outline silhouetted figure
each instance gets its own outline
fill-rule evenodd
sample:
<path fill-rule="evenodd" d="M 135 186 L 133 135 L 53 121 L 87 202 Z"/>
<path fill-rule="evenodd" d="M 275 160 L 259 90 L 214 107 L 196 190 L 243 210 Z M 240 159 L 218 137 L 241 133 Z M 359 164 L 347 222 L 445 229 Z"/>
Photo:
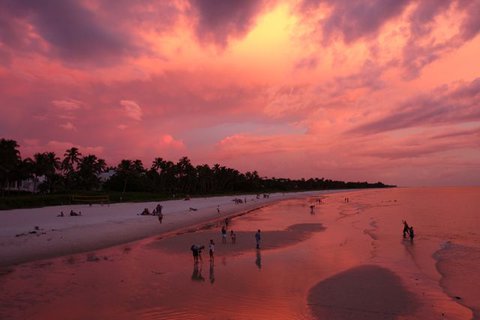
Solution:
<path fill-rule="evenodd" d="M 64 214 L 62 210 L 59 215 L 56 216 L 58 217 L 64 217 Z"/>
<path fill-rule="evenodd" d="M 409 229 L 410 238 L 411 242 L 413 242 L 414 236 L 415 236 L 413 227 L 411 226 Z"/>
<path fill-rule="evenodd" d="M 408 234 L 410 229 L 408 224 L 406 221 L 407 220 L 403 220 L 404 227 L 403 230 L 403 238 L 406 238 L 407 232 Z"/>
<path fill-rule="evenodd" d="M 260 249 L 261 234 L 261 230 L 259 228 L 255 235 L 256 244 L 256 248 L 259 249 Z"/>
<path fill-rule="evenodd" d="M 217 213 L 220 214 L 220 209 L 218 205 L 217 208 Z"/>
<path fill-rule="evenodd" d="M 315 206 L 314 205 L 310 205 L 310 213 L 313 214 L 314 214 L 314 210 Z"/>
<path fill-rule="evenodd" d="M 231 230 L 230 235 L 231 240 L 232 244 L 235 244 L 236 242 L 236 235 L 233 230 Z"/>
<path fill-rule="evenodd" d="M 199 261 L 199 247 L 197 245 L 193 244 L 190 249 L 192 251 L 192 255 L 194 260 L 194 262 L 196 265 Z"/>
<path fill-rule="evenodd" d="M 160 213 L 158 213 L 158 220 L 161 225 L 163 220 L 163 215 L 160 211 Z"/>
<path fill-rule="evenodd" d="M 198 246 L 198 257 L 199 261 L 203 263 L 202 252 L 202 250 L 206 247 L 204 246 Z"/>
<path fill-rule="evenodd" d="M 221 232 L 222 236 L 222 243 L 225 244 L 226 244 L 227 231 L 226 230 L 225 226 L 222 226 Z"/>

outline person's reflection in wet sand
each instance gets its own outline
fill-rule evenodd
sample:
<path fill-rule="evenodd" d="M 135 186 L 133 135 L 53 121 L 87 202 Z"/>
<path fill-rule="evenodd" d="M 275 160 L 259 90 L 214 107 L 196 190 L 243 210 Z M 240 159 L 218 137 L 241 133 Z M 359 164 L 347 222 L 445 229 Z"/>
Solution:
<path fill-rule="evenodd" d="M 261 253 L 260 249 L 257 249 L 256 252 L 256 258 L 255 263 L 260 270 L 262 267 Z"/>
<path fill-rule="evenodd" d="M 201 264 L 199 267 L 199 263 L 194 263 L 194 267 L 193 272 L 191 277 L 192 281 L 198 281 L 202 282 L 206 280 L 205 279 L 202 275 L 202 271 Z"/>
<path fill-rule="evenodd" d="M 212 261 L 210 261 L 210 265 L 209 274 L 210 283 L 213 284 L 215 282 L 214 267 L 214 262 Z"/>

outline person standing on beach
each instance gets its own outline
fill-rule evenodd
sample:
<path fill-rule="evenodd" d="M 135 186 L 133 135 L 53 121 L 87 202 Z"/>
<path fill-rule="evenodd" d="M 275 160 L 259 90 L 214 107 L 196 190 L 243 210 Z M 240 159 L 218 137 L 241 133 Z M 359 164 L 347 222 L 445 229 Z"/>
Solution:
<path fill-rule="evenodd" d="M 162 224 L 163 219 L 163 215 L 160 211 L 158 214 L 158 219 L 160 224 Z"/>
<path fill-rule="evenodd" d="M 412 225 L 409 229 L 410 238 L 411 242 L 413 242 L 414 236 L 415 236 L 413 227 Z"/>
<path fill-rule="evenodd" d="M 222 236 L 222 243 L 225 244 L 226 244 L 226 240 L 227 232 L 225 226 L 222 226 L 221 232 Z"/>
<path fill-rule="evenodd" d="M 261 234 L 261 230 L 259 228 L 255 235 L 256 243 L 256 248 L 259 249 L 260 249 Z"/>
<path fill-rule="evenodd" d="M 403 238 L 406 238 L 406 234 L 409 233 L 410 229 L 408 223 L 407 224 L 406 220 L 403 220 L 404 227 L 403 230 Z"/>
<path fill-rule="evenodd" d="M 195 265 L 196 264 L 197 264 L 199 260 L 199 250 L 197 245 L 193 244 L 190 249 L 191 249 Z"/>
<path fill-rule="evenodd" d="M 235 244 L 236 242 L 236 235 L 233 230 L 231 230 L 230 235 L 231 240 L 232 244 Z"/>
<path fill-rule="evenodd" d="M 213 262 L 214 260 L 214 255 L 215 245 L 213 239 L 211 239 L 209 245 L 209 251 L 210 261 Z"/>

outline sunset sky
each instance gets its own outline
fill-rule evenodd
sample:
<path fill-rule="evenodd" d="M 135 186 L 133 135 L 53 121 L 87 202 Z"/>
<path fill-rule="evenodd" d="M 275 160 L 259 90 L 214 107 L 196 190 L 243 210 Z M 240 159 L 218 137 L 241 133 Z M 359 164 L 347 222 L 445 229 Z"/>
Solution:
<path fill-rule="evenodd" d="M 479 185 L 480 179 L 480 0 L 230 0 L 151 1 L 143 0 L 0 0 L 0 138 L 17 140 L 23 158 L 38 152 L 55 151 L 61 158 L 66 149 L 76 145 L 84 156 L 92 152 L 114 166 L 122 159 L 141 159 L 148 168 L 155 156 L 176 162 L 182 156 L 188 156 L 194 165 L 219 163 L 243 171 L 257 170 L 261 176 L 293 178 L 323 177 L 337 180 L 381 182 L 403 186 L 444 185 Z"/>

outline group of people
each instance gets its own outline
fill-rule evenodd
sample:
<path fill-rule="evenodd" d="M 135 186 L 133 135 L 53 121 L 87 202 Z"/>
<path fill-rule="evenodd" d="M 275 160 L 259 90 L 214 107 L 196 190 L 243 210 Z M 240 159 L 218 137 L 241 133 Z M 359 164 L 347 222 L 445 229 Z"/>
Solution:
<path fill-rule="evenodd" d="M 224 221 L 224 224 L 221 229 L 222 243 L 225 244 L 227 243 L 227 231 L 230 221 L 230 220 L 227 216 Z M 232 230 L 230 230 L 230 235 L 231 243 L 234 244 L 236 243 L 236 233 Z"/>
<path fill-rule="evenodd" d="M 151 215 L 158 216 L 159 223 L 162 223 L 163 219 L 163 215 L 162 211 L 163 207 L 161 204 L 157 204 L 157 206 L 153 209 L 152 213 L 148 208 L 144 208 L 144 210 L 138 215 Z"/>
<path fill-rule="evenodd" d="M 413 242 L 414 237 L 415 235 L 414 231 L 413 226 L 409 226 L 406 220 L 403 220 L 403 226 L 404 224 L 403 233 L 403 238 L 407 238 L 407 234 L 412 242 Z"/>
<path fill-rule="evenodd" d="M 76 212 L 72 210 L 71 210 L 69 214 L 71 216 L 82 216 L 82 212 L 81 211 L 77 212 Z M 65 215 L 63 211 L 61 211 L 60 214 L 57 215 L 57 217 L 64 217 Z"/>
<path fill-rule="evenodd" d="M 201 254 L 205 246 L 203 245 L 192 244 L 190 248 L 191 249 L 195 265 L 199 262 L 203 261 Z M 227 231 L 230 221 L 231 220 L 227 217 L 224 222 L 222 226 L 221 231 L 222 243 L 225 244 L 227 243 L 227 236 L 228 232 Z M 215 244 L 212 238 L 210 240 L 208 247 L 209 253 L 210 261 L 212 264 L 214 260 Z M 261 237 L 261 231 L 259 228 L 255 234 L 256 245 L 256 249 L 260 249 Z M 230 238 L 232 244 L 236 244 L 236 233 L 232 230 L 230 230 Z"/>

